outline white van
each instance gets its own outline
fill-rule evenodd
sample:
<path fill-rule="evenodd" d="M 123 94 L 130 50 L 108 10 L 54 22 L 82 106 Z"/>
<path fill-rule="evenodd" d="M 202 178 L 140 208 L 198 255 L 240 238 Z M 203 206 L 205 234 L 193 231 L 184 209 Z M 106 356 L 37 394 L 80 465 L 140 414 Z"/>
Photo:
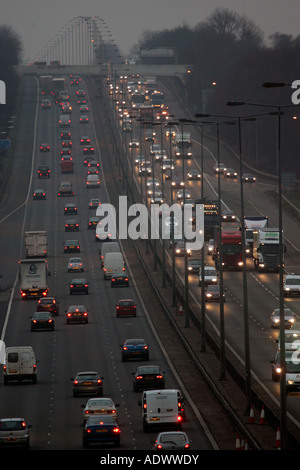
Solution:
<path fill-rule="evenodd" d="M 146 431 L 151 428 L 164 426 L 167 427 L 174 427 L 178 430 L 181 430 L 184 417 L 184 409 L 183 398 L 180 391 L 176 389 L 165 389 L 163 390 L 148 390 L 143 392 L 140 404 L 142 407 L 142 416 L 143 430 Z"/>
<path fill-rule="evenodd" d="M 5 362 L 3 368 L 3 372 L 4 384 L 7 385 L 11 381 L 15 380 L 19 381 L 26 380 L 30 380 L 34 383 L 38 382 L 37 381 L 37 372 L 36 363 L 37 363 L 33 349 L 31 346 L 21 346 L 17 347 L 7 347 L 5 353 Z"/>
<path fill-rule="evenodd" d="M 118 272 L 125 271 L 125 266 L 123 256 L 121 252 L 113 252 L 109 253 L 106 253 L 104 257 L 103 264 L 104 275 L 104 279 L 109 279 L 113 276 L 111 275 L 115 272 Z"/>
<path fill-rule="evenodd" d="M 70 115 L 61 114 L 59 120 L 59 124 L 61 128 L 69 128 L 71 124 L 71 120 L 69 116 Z"/>
<path fill-rule="evenodd" d="M 95 174 L 89 174 L 88 176 L 87 174 L 86 187 L 88 188 L 95 187 L 99 187 L 100 185 L 100 180 L 99 175 Z"/>
<path fill-rule="evenodd" d="M 117 252 L 121 252 L 119 243 L 117 242 L 113 242 L 113 241 L 109 243 L 103 243 L 102 245 L 100 257 L 101 257 L 101 266 L 103 269 L 104 263 L 104 257 L 106 253 Z M 100 250 L 99 251 L 100 253 Z"/>

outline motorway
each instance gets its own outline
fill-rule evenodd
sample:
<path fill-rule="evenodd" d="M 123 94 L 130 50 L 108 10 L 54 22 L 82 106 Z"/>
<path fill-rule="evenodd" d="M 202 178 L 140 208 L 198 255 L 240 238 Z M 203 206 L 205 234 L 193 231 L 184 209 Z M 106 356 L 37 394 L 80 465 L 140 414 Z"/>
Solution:
<path fill-rule="evenodd" d="M 252 382 L 258 384 L 276 408 L 279 404 L 280 384 L 272 381 L 270 361 L 274 358 L 277 347 L 278 330 L 271 329 L 270 316 L 274 308 L 279 308 L 279 275 L 275 273 L 259 273 L 254 268 L 252 260 L 247 259 L 248 276 L 247 274 L 250 347 Z M 243 285 L 242 272 L 224 271 L 224 285 L 226 289 L 225 318 L 225 338 L 227 347 L 243 367 L 245 354 L 244 347 Z M 274 179 L 258 174 L 256 183 L 244 184 L 244 216 L 268 215 L 270 227 L 278 227 L 278 206 L 270 194 L 277 187 Z M 295 219 L 283 207 L 283 220 L 284 236 L 287 249 L 285 256 L 285 273 L 299 272 L 300 261 L 299 222 Z M 213 171 L 213 166 L 217 161 L 217 146 L 213 137 L 204 135 L 204 195 L 209 199 L 217 199 L 218 190 L 217 177 Z M 223 209 L 231 209 L 239 218 L 241 211 L 239 177 L 234 181 L 221 178 L 221 196 Z M 175 88 L 171 82 L 166 87 L 166 81 L 158 87 L 166 96 L 165 101 L 175 120 L 179 118 L 193 118 L 184 107 L 177 95 L 172 92 Z M 193 146 L 193 159 L 185 161 L 185 175 L 191 167 L 201 169 L 201 151 L 200 130 L 192 125 L 185 125 L 184 132 L 191 131 Z M 290 393 L 287 397 L 287 407 L 288 417 L 299 431 L 300 427 L 299 393 Z M 239 171 L 239 162 L 236 154 L 220 141 L 220 159 L 228 167 L 234 168 Z M 219 305 L 207 303 L 207 324 L 219 335 Z M 200 308 L 200 291 L 197 276 L 189 275 L 190 296 Z M 285 306 L 290 308 L 300 318 L 300 301 L 296 296 L 284 300 Z M 193 200 L 200 197 L 201 182 L 189 181 L 187 186 L 191 191 Z M 175 264 L 184 285 L 184 258 L 178 258 Z M 167 201 L 170 205 L 170 183 L 165 181 L 164 186 Z M 182 176 L 182 162 L 177 160 L 175 171 L 177 175 Z M 161 182 L 161 172 L 159 164 L 155 163 L 155 177 Z M 157 144 L 161 142 L 160 127 L 156 126 Z M 133 130 L 133 136 L 139 140 L 139 125 Z M 166 260 L 171 264 L 171 250 L 167 250 Z M 164 148 L 168 153 L 169 141 L 164 138 Z M 206 255 L 207 264 L 214 264 L 210 257 Z M 137 171 L 135 175 L 137 187 L 139 186 Z M 119 130 L 121 136 L 119 141 L 126 141 Z M 193 253 L 194 257 L 199 258 L 199 253 Z M 127 164 L 132 165 L 129 156 Z M 148 158 L 148 149 L 144 149 Z M 113 99 L 111 106 L 116 106 Z M 181 132 L 181 125 L 176 131 Z"/>
<path fill-rule="evenodd" d="M 79 124 L 79 110 L 74 100 L 76 92 L 70 89 L 73 107 L 71 131 L 73 145 L 72 154 L 75 165 L 74 174 L 61 175 L 60 160 L 61 141 L 58 120 L 60 112 L 56 105 L 50 110 L 41 110 L 41 97 L 37 91 L 37 83 L 34 77 L 25 77 L 23 106 L 20 111 L 14 166 L 8 196 L 0 209 L 0 246 L 2 261 L 3 289 L 12 288 L 7 314 L 1 301 L 1 339 L 5 341 L 6 346 L 29 345 L 33 347 L 38 360 L 38 379 L 36 385 L 28 383 L 0 385 L 0 417 L 22 416 L 33 427 L 31 431 L 31 448 L 37 450 L 82 450 L 82 406 L 88 400 L 84 397 L 72 398 L 72 379 L 79 370 L 96 370 L 103 378 L 104 396 L 108 396 L 121 405 L 118 411 L 121 430 L 121 450 L 150 450 L 157 432 L 142 433 L 141 409 L 138 404 L 140 394 L 133 391 L 131 372 L 135 371 L 138 362 L 122 363 L 120 345 L 127 337 L 143 337 L 150 346 L 150 363 L 159 363 L 166 374 L 166 387 L 178 389 L 178 376 L 157 341 L 156 336 L 147 320 L 147 312 L 135 284 L 134 276 L 130 278 L 130 287 L 111 289 L 110 282 L 104 280 L 99 261 L 100 243 L 95 243 L 95 233 L 87 228 L 87 220 L 95 212 L 87 207 L 91 197 L 99 197 L 102 202 L 108 201 L 107 189 L 103 183 L 100 189 L 86 189 L 86 168 L 83 164 L 83 152 L 79 142 L 82 135 L 89 135 L 94 142 L 100 161 L 99 145 L 91 111 L 89 124 Z M 21 300 L 17 275 L 18 259 L 24 256 L 23 230 L 41 230 L 48 232 L 48 255 L 50 295 L 54 295 L 60 302 L 60 314 L 56 319 L 55 331 L 30 332 L 30 317 L 35 310 L 36 300 Z M 67 262 L 71 255 L 63 253 L 63 243 L 74 236 L 65 232 L 64 203 L 74 201 L 78 206 L 78 219 L 81 229 L 74 237 L 80 241 L 81 249 L 80 255 L 85 265 L 84 277 L 89 281 L 89 295 L 69 295 L 68 284 L 75 275 L 67 272 Z M 183 428 L 192 440 L 194 449 L 212 449 L 215 445 L 194 415 L 191 405 L 187 403 L 186 410 L 187 418 Z M 89 309 L 89 324 L 66 324 L 64 311 L 68 306 L 81 302 Z M 115 315 L 115 303 L 123 297 L 136 299 L 138 314 L 136 318 L 117 319 Z M 57 194 L 59 183 L 64 180 L 72 181 L 75 194 L 72 198 L 59 198 Z M 48 164 L 51 170 L 51 179 L 38 179 L 36 171 L 39 164 Z M 46 191 L 47 199 L 39 201 L 32 199 L 33 189 L 42 188 Z M 47 141 L 51 147 L 50 153 L 40 153 L 38 145 Z"/>

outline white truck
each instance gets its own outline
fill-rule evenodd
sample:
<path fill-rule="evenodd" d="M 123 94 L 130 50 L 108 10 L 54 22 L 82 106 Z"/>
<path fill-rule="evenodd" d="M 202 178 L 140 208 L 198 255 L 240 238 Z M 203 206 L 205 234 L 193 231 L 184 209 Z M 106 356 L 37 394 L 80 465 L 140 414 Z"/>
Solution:
<path fill-rule="evenodd" d="M 125 271 L 125 265 L 122 253 L 120 252 L 109 252 L 104 255 L 103 266 L 104 275 L 104 279 L 111 279 L 112 276 L 114 272 L 120 272 Z"/>
<path fill-rule="evenodd" d="M 25 254 L 26 258 L 32 258 L 47 257 L 47 231 L 25 231 Z"/>
<path fill-rule="evenodd" d="M 245 238 L 245 242 L 246 256 L 248 257 L 252 257 L 253 255 L 253 229 L 262 229 L 267 227 L 268 225 L 268 217 L 266 216 L 245 216 L 244 219 Z"/>
<path fill-rule="evenodd" d="M 34 258 L 30 259 L 23 259 L 19 260 L 19 269 L 20 291 L 22 299 L 34 298 L 38 299 L 42 297 L 46 297 L 49 289 L 48 284 L 48 277 L 50 273 L 48 271 L 48 266 L 46 260 L 38 258 Z"/>
<path fill-rule="evenodd" d="M 280 263 L 280 248 L 279 237 L 280 233 L 278 228 L 267 228 L 261 229 L 253 229 L 253 254 L 254 266 L 256 270 L 261 271 L 273 271 L 278 272 Z M 283 244 L 283 254 L 285 249 Z"/>

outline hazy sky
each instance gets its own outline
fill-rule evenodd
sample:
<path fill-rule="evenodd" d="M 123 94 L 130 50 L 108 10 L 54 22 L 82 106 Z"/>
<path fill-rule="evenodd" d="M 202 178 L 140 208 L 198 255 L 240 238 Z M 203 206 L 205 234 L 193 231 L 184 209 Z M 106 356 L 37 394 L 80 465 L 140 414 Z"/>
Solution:
<path fill-rule="evenodd" d="M 156 0 L 5 0 L 1 0 L 1 17 L 0 24 L 8 24 L 21 36 L 24 47 L 24 57 L 32 60 L 36 59 L 39 51 L 68 21 L 78 16 L 98 16 L 104 20 L 122 54 L 128 55 L 131 47 L 137 43 L 142 33 L 146 30 L 154 31 L 168 29 L 185 24 L 191 27 L 204 20 L 218 7 L 227 8 L 240 14 L 244 14 L 255 22 L 262 29 L 266 40 L 270 34 L 277 32 L 289 34 L 296 37 L 300 32 L 299 22 L 300 14 L 300 0 Z"/>

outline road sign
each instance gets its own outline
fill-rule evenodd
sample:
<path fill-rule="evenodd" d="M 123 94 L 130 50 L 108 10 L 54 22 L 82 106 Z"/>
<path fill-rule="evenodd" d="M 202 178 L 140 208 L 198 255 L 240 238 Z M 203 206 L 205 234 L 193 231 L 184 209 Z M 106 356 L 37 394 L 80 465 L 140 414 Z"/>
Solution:
<path fill-rule="evenodd" d="M 0 150 L 8 150 L 10 147 L 10 143 L 11 145 L 10 139 L 0 139 Z"/>

